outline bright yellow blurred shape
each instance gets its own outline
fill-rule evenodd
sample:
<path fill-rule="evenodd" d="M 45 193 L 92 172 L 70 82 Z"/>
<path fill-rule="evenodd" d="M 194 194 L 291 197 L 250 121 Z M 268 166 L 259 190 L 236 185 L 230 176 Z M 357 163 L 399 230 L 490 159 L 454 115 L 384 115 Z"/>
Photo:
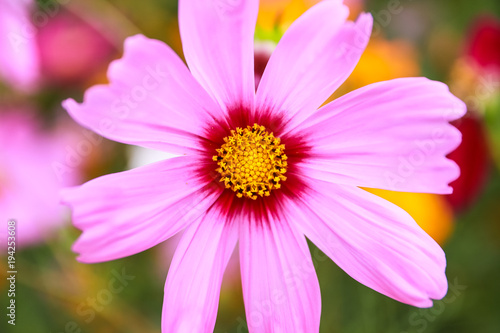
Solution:
<path fill-rule="evenodd" d="M 403 77 L 412 77 L 420 75 L 420 70 L 418 64 L 417 52 L 412 44 L 403 40 L 393 40 L 391 41 L 380 38 L 372 38 L 369 43 L 359 62 L 351 75 L 347 80 L 346 83 L 352 90 L 377 82 Z"/>
<path fill-rule="evenodd" d="M 262 29 L 268 31 L 279 29 L 282 33 L 298 18 L 306 11 L 322 0 L 261 0 L 260 3 L 257 25 Z M 362 9 L 362 1 L 358 0 L 348 0 L 343 2 L 350 8 L 350 20 L 354 20 L 358 16 Z"/>
<path fill-rule="evenodd" d="M 333 100 L 350 92 L 373 83 L 390 80 L 403 77 L 413 77 L 420 76 L 420 71 L 418 58 L 416 48 L 410 43 L 403 40 L 388 40 L 380 38 L 372 38 L 366 48 L 353 72 L 337 91 L 324 103 L 326 104 Z"/>
<path fill-rule="evenodd" d="M 451 208 L 444 197 L 435 194 L 419 193 L 396 192 L 377 189 L 364 189 L 369 192 L 379 196 L 393 203 L 408 212 L 420 226 L 426 232 L 437 242 L 442 245 L 444 244 L 451 234 L 454 228 L 453 213 Z"/>
<path fill-rule="evenodd" d="M 262 0 L 260 3 L 257 25 L 264 30 L 269 31 L 277 28 L 284 31 L 299 17 L 308 9 L 321 0 Z"/>

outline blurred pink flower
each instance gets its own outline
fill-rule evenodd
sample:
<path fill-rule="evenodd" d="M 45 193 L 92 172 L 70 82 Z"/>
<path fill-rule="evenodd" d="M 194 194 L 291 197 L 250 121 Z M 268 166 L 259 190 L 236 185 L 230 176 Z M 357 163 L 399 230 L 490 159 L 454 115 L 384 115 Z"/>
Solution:
<path fill-rule="evenodd" d="M 59 191 L 62 187 L 74 185 L 81 180 L 77 169 L 58 174 L 54 168 L 54 163 L 64 160 L 66 152 L 64 147 L 74 140 L 73 134 L 64 131 L 54 134 L 49 134 L 40 130 L 40 125 L 31 113 L 22 110 L 0 111 L 0 218 L 5 224 L 8 219 L 15 219 L 17 223 L 17 247 L 25 247 L 42 241 L 65 222 L 65 207 L 59 204 Z M 6 244 L 5 233 L 2 229 L 2 244 Z"/>
<path fill-rule="evenodd" d="M 184 229 L 167 277 L 163 309 L 162 332 L 210 332 L 214 329 L 223 272 L 238 241 L 242 282 L 248 325 L 251 332 L 318 332 L 321 307 L 320 290 L 305 235 L 356 280 L 381 293 L 402 302 L 421 307 L 430 307 L 433 299 L 441 299 L 447 292 L 444 251 L 402 209 L 357 187 L 360 186 L 412 192 L 451 193 L 448 184 L 460 174 L 457 165 L 444 157 L 460 143 L 460 132 L 448 123 L 464 115 L 466 106 L 449 92 L 445 84 L 421 78 L 405 78 L 373 84 L 348 94 L 319 108 L 354 68 L 368 42 L 373 20 L 369 14 L 362 14 L 356 22 L 345 22 L 350 12 L 340 1 L 322 1 L 295 21 L 276 46 L 255 93 L 253 36 L 258 7 L 257 0 L 234 3 L 180 0 L 179 21 L 184 52 L 190 71 L 173 51 L 163 43 L 139 35 L 126 40 L 124 57 L 111 65 L 108 74 L 111 84 L 89 88 L 82 104 L 68 99 L 63 105 L 77 122 L 113 140 L 184 155 L 121 173 L 104 176 L 63 192 L 63 201 L 72 207 L 74 224 L 84 232 L 73 246 L 82 262 L 93 263 L 125 257 L 157 245 Z"/>
<path fill-rule="evenodd" d="M 112 58 L 116 51 L 114 47 L 110 41 L 87 22 L 67 11 L 61 9 L 57 15 L 50 20 L 47 24 L 40 28 L 38 35 L 38 41 L 41 65 L 41 70 L 45 80 L 51 83 L 62 84 L 77 84 L 94 79 L 98 75 L 100 70 L 104 70 Z"/>
<path fill-rule="evenodd" d="M 35 1 L 27 0 L 0 0 L 0 79 L 5 81 L 16 88 L 26 90 L 30 90 L 36 85 L 39 75 L 39 65 L 38 52 L 36 46 L 36 30 L 31 21 L 31 11 L 34 7 Z"/>

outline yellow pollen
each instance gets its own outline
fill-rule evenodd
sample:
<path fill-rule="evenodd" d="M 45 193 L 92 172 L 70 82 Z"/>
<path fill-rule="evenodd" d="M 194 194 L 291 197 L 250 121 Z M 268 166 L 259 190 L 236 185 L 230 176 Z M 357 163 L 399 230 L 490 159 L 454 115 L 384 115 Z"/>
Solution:
<path fill-rule="evenodd" d="M 217 155 L 213 156 L 213 160 L 217 162 L 218 167 L 217 170 L 221 175 L 220 182 L 224 182 L 226 188 L 231 189 L 235 192 L 237 197 L 245 197 L 256 200 L 258 196 L 264 197 L 270 195 L 271 190 L 281 188 L 280 182 L 286 180 L 285 174 L 287 170 L 287 157 L 285 153 L 285 145 L 281 143 L 280 139 L 274 137 L 273 133 L 269 133 L 264 126 L 255 125 L 244 128 L 237 128 L 231 131 L 231 135 L 224 138 L 224 144 L 217 150 Z"/>

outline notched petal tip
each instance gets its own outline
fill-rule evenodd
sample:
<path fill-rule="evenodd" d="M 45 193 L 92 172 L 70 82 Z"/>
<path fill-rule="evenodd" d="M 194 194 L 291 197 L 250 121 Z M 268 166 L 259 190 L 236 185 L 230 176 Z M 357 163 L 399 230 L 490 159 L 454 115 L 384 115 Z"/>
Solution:
<path fill-rule="evenodd" d="M 466 114 L 467 110 L 466 104 L 452 93 L 451 93 L 448 85 L 442 82 L 433 80 L 423 77 L 419 78 L 422 82 L 419 83 L 423 85 L 428 85 L 432 86 L 431 89 L 434 89 L 436 94 L 441 94 L 441 98 L 445 101 L 446 105 L 446 111 L 443 115 L 443 120 L 450 122 L 458 119 L 462 117 Z"/>
<path fill-rule="evenodd" d="M 132 48 L 132 44 L 143 41 L 150 41 L 151 39 L 142 34 L 137 34 L 126 38 L 124 42 L 124 48 L 126 52 L 131 46 Z"/>
<path fill-rule="evenodd" d="M 437 291 L 436 289 L 436 294 L 430 296 L 435 300 L 440 300 L 444 298 L 447 295 L 448 291 L 448 281 L 446 277 L 444 272 L 443 271 L 443 276 L 441 280 L 439 281 L 442 281 L 442 285 L 438 287 Z"/>
<path fill-rule="evenodd" d="M 61 104 L 64 109 L 68 111 L 73 108 L 77 106 L 78 104 L 74 99 L 70 98 L 63 100 Z"/>
<path fill-rule="evenodd" d="M 77 260 L 84 263 L 99 262 L 94 260 L 94 261 L 90 259 L 88 254 L 86 254 L 86 245 L 84 242 L 83 237 L 85 236 L 83 232 L 73 244 L 71 247 L 72 252 L 73 252 L 78 255 Z"/>
<path fill-rule="evenodd" d="M 87 89 L 84 93 L 84 95 L 81 103 L 72 98 L 68 98 L 61 103 L 62 106 L 74 120 L 82 126 L 93 130 L 95 129 L 88 125 L 87 125 L 85 121 L 87 114 L 82 110 L 94 97 L 98 95 L 98 92 L 105 88 L 110 86 L 107 84 L 98 84 L 100 85 L 95 85 Z"/>
<path fill-rule="evenodd" d="M 77 186 L 75 186 L 62 188 L 59 192 L 59 202 L 64 205 L 68 206 L 72 209 L 73 200 L 74 194 L 73 196 L 74 191 L 78 189 L 81 185 Z"/>
<path fill-rule="evenodd" d="M 155 39 L 149 38 L 141 34 L 139 34 L 126 38 L 124 42 L 124 51 L 122 57 L 118 59 L 113 60 L 109 65 L 107 72 L 107 77 L 110 83 L 110 84 L 115 81 L 118 81 L 120 77 L 123 77 L 122 73 L 126 73 L 129 69 L 130 63 L 133 63 L 137 52 L 143 52 L 143 51 L 153 47 L 157 47 L 164 48 L 165 45 L 160 41 Z"/>
<path fill-rule="evenodd" d="M 79 254 L 76 258 L 76 259 L 79 263 L 88 264 L 90 263 L 88 262 L 81 258 L 83 257 L 80 255 Z M 74 249 L 73 252 L 75 252 Z"/>
<path fill-rule="evenodd" d="M 410 302 L 407 304 L 420 308 L 430 308 L 434 306 L 434 302 L 437 301 L 442 300 L 446 295 L 448 291 L 448 284 L 445 276 L 444 279 L 445 283 L 443 288 L 440 288 L 430 292 L 427 299 L 424 299 L 418 302 Z"/>
<path fill-rule="evenodd" d="M 450 117 L 449 121 L 453 121 L 462 118 L 467 112 L 467 107 L 466 103 L 454 95 L 450 92 L 449 93 L 450 97 L 451 95 L 451 100 L 453 112 L 450 113 L 451 117 Z"/>
<path fill-rule="evenodd" d="M 94 260 L 87 258 L 82 254 L 72 248 L 72 251 L 76 254 L 77 254 L 76 260 L 80 263 L 85 264 L 94 264 L 104 262 L 108 260 Z"/>
<path fill-rule="evenodd" d="M 440 194 L 445 194 L 443 195 L 451 194 L 453 193 L 453 189 L 454 188 L 449 185 L 450 184 L 459 178 L 461 174 L 461 172 L 460 168 L 456 162 L 448 158 L 445 159 L 448 166 L 448 173 L 449 177 L 446 186 L 447 184 L 446 189 L 442 192 L 444 193 L 437 193 Z"/>
<path fill-rule="evenodd" d="M 452 186 L 447 186 L 446 190 L 444 192 L 443 190 L 443 195 L 447 195 L 452 194 L 454 190 Z"/>
<path fill-rule="evenodd" d="M 374 20 L 372 14 L 368 12 L 362 12 L 355 21 L 357 25 L 363 28 L 364 32 L 365 32 L 369 35 L 371 35 L 373 28 L 373 22 Z"/>
<path fill-rule="evenodd" d="M 80 103 L 75 100 L 71 98 L 69 98 L 65 100 L 61 103 L 62 107 L 64 108 L 74 121 L 75 121 L 80 125 L 85 128 L 90 128 L 90 127 L 86 125 L 82 118 L 81 109 L 83 105 L 84 107 L 85 102 L 89 97 L 89 91 L 93 88 L 90 88 L 85 91 L 84 96 L 82 103 Z"/>
<path fill-rule="evenodd" d="M 419 308 L 429 308 L 433 307 L 433 303 L 432 299 L 427 299 L 420 302 L 413 304 L 408 304 Z"/>
<path fill-rule="evenodd" d="M 449 88 L 446 84 L 439 82 L 446 87 L 446 91 L 443 96 L 447 101 L 447 112 L 444 118 L 449 122 L 457 120 L 463 117 L 467 112 L 467 106 L 465 102 L 460 99 L 450 92 Z"/>

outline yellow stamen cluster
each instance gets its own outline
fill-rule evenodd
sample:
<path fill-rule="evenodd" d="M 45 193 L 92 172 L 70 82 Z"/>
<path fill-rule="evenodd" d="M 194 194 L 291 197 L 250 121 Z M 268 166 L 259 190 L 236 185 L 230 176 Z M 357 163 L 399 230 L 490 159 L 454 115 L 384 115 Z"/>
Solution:
<path fill-rule="evenodd" d="M 224 138 L 224 144 L 217 150 L 217 155 L 213 156 L 213 160 L 217 162 L 218 166 L 217 170 L 221 175 L 220 181 L 225 183 L 226 188 L 231 189 L 235 192 L 237 197 L 245 197 L 256 200 L 258 196 L 264 197 L 270 195 L 271 190 L 281 188 L 280 182 L 286 180 L 285 174 L 287 170 L 287 157 L 285 153 L 285 145 L 281 143 L 280 139 L 274 137 L 273 133 L 269 133 L 264 126 L 255 125 L 244 128 L 237 128 L 231 131 L 231 135 Z"/>

